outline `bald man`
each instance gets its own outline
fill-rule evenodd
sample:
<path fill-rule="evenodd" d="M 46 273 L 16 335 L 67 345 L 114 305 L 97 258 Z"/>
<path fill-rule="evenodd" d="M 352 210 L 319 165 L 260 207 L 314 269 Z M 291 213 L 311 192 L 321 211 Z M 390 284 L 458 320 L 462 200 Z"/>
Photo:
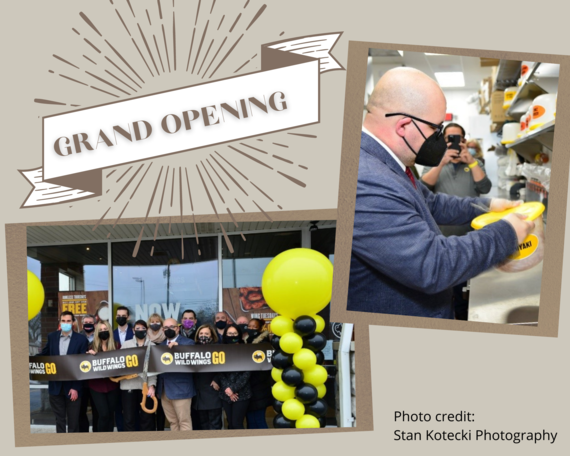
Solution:
<path fill-rule="evenodd" d="M 175 431 L 192 430 L 191 409 L 192 398 L 196 395 L 193 379 L 193 374 L 189 373 L 163 373 L 158 376 L 158 385 L 157 389 L 158 397 L 161 399 L 164 412 L 170 423 L 170 430 Z M 166 345 L 172 349 L 178 345 L 194 345 L 194 341 L 185 337 L 179 333 L 179 325 L 175 319 L 170 318 L 165 320 L 163 328 L 166 339 L 159 345 Z"/>
<path fill-rule="evenodd" d="M 442 132 L 446 108 L 446 100 L 438 84 L 422 72 L 411 68 L 401 67 L 386 72 L 378 82 L 370 98 L 362 131 L 352 250 L 347 310 L 427 317 L 453 319 L 452 287 L 500 263 L 517 250 L 518 246 L 534 227 L 534 223 L 513 214 L 480 230 L 461 237 L 443 237 L 437 225 L 459 225 L 468 223 L 483 212 L 473 207 L 472 203 L 498 211 L 520 204 L 501 199 L 463 198 L 442 194 L 434 194 L 424 185 L 415 179 L 409 168 L 416 163 L 427 166 L 437 166 L 447 148 Z"/>

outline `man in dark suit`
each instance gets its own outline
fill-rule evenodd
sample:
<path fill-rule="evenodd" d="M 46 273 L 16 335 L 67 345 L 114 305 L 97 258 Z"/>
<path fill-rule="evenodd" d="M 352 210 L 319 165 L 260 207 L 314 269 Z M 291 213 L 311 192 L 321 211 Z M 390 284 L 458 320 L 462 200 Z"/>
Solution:
<path fill-rule="evenodd" d="M 89 432 L 89 420 L 87 416 L 87 409 L 90 404 L 91 407 L 92 416 L 93 422 L 93 432 L 98 432 L 98 414 L 94 403 L 91 397 L 90 391 L 88 387 L 88 381 L 84 381 L 83 386 L 83 393 L 81 398 L 80 417 L 79 416 L 80 424 L 80 432 Z M 87 314 L 82 317 L 82 323 L 83 329 L 78 333 L 84 335 L 87 339 L 89 344 L 88 349 L 91 349 L 94 338 L 95 322 L 95 315 Z"/>
<path fill-rule="evenodd" d="M 165 373 L 158 376 L 158 395 L 162 402 L 164 412 L 170 423 L 171 431 L 186 430 L 192 430 L 191 411 L 191 402 L 196 393 L 194 388 L 193 375 L 190 373 Z M 169 346 L 171 348 L 177 345 L 194 345 L 194 341 L 179 334 L 179 327 L 175 319 L 170 318 L 164 321 L 164 331 L 166 338 L 161 344 Z"/>
<path fill-rule="evenodd" d="M 471 278 L 506 259 L 535 226 L 517 214 L 512 214 L 478 231 L 459 237 L 444 237 L 437 226 L 467 224 L 483 212 L 473 207 L 473 203 L 493 211 L 501 211 L 518 204 L 503 199 L 461 198 L 443 194 L 434 194 L 420 181 L 415 180 L 410 169 L 415 164 L 437 166 L 447 148 L 442 132 L 446 108 L 446 100 L 438 84 L 422 72 L 411 68 L 401 67 L 386 72 L 378 82 L 368 103 L 362 131 L 347 310 L 453 319 L 452 287 Z"/>
<path fill-rule="evenodd" d="M 79 420 L 82 390 L 82 381 L 49 381 L 49 397 L 50 405 L 55 415 L 56 421 L 56 433 L 74 432 L 80 432 Z M 48 335 L 48 342 L 39 355 L 42 356 L 60 356 L 76 354 L 85 354 L 88 349 L 88 342 L 86 337 L 73 331 L 72 326 L 75 318 L 72 312 L 64 311 L 60 317 L 60 322 L 61 330 L 53 332 Z"/>

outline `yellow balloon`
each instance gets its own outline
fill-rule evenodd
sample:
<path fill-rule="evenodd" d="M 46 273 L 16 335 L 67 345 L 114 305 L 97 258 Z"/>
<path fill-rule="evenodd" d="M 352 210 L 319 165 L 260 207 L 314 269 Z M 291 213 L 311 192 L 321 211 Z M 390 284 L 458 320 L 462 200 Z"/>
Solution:
<path fill-rule="evenodd" d="M 305 413 L 305 407 L 299 400 L 295 399 L 289 399 L 283 403 L 282 408 L 282 413 L 287 419 L 295 421 L 302 417 Z"/>
<path fill-rule="evenodd" d="M 262 277 L 262 288 L 264 297 L 269 306 L 277 313 L 294 319 L 302 315 L 319 313 L 330 302 L 332 291 L 333 265 L 325 256 L 318 252 L 310 249 L 299 248 L 286 251 L 276 256 L 267 266 Z"/>
<path fill-rule="evenodd" d="M 326 390 L 327 392 L 326 386 L 323 384 L 316 386 L 318 394 L 318 398 L 321 399 L 326 395 Z"/>
<path fill-rule="evenodd" d="M 288 332 L 281 337 L 279 343 L 281 349 L 286 353 L 293 354 L 297 352 L 301 349 L 303 345 L 303 341 L 302 337 L 297 334 L 293 332 Z"/>
<path fill-rule="evenodd" d="M 273 397 L 279 401 L 284 402 L 295 397 L 295 387 L 286 385 L 284 382 L 280 381 L 273 385 L 272 390 Z"/>
<path fill-rule="evenodd" d="M 316 328 L 315 332 L 322 332 L 325 328 L 325 321 L 321 316 L 317 315 L 311 315 L 311 317 L 315 320 L 316 324 Z"/>
<path fill-rule="evenodd" d="M 281 381 L 281 377 L 283 370 L 284 369 L 280 369 L 273 367 L 271 371 L 271 375 L 273 380 L 276 382 L 280 382 Z"/>
<path fill-rule="evenodd" d="M 293 356 L 293 362 L 295 366 L 303 371 L 312 367 L 316 364 L 316 354 L 309 349 L 304 348 L 296 352 Z"/>
<path fill-rule="evenodd" d="M 35 274 L 27 270 L 28 301 L 28 319 L 29 321 L 35 317 L 40 311 L 44 303 L 45 295 L 44 289 L 42 284 Z"/>
<path fill-rule="evenodd" d="M 297 420 L 295 424 L 296 428 L 320 428 L 320 424 L 317 418 L 311 415 L 303 415 L 302 417 Z"/>
<path fill-rule="evenodd" d="M 293 322 L 290 318 L 283 316 L 277 316 L 271 320 L 270 326 L 271 330 L 274 334 L 278 336 L 282 336 L 287 333 L 293 332 Z"/>
<path fill-rule="evenodd" d="M 325 383 L 327 379 L 328 375 L 326 369 L 320 365 L 316 365 L 308 369 L 303 370 L 303 374 L 304 382 L 311 384 L 314 386 L 321 385 Z"/>

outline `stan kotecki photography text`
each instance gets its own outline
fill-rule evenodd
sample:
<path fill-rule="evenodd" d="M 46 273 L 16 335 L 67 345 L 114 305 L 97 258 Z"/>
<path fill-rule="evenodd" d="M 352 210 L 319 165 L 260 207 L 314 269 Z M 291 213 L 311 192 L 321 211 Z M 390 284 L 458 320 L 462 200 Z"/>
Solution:
<path fill-rule="evenodd" d="M 525 442 L 539 443 L 546 442 L 553 444 L 557 438 L 557 432 L 549 432 L 545 430 L 536 432 L 528 431 L 495 431 L 484 429 L 463 429 L 456 431 L 426 430 L 423 432 L 416 431 L 412 432 L 398 429 L 394 431 L 394 441 L 505 441 L 517 444 Z M 398 423 L 426 423 L 434 421 L 440 423 L 467 423 L 475 421 L 475 414 L 466 411 L 462 411 L 455 413 L 436 413 L 432 421 L 432 415 L 428 413 L 407 413 L 404 411 L 394 411 L 394 421 Z"/>

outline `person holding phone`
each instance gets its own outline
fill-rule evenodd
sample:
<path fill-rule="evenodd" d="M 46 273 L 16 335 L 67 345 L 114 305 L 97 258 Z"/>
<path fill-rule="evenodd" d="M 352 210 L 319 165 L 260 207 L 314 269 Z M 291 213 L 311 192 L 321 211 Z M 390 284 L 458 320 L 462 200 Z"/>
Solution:
<path fill-rule="evenodd" d="M 463 197 L 477 197 L 490 192 L 492 184 L 486 174 L 483 162 L 475 157 L 469 150 L 465 137 L 465 130 L 460 124 L 450 123 L 444 127 L 443 134 L 447 145 L 447 149 L 439 165 L 432 167 L 424 167 L 421 179 L 424 184 L 435 193 L 443 193 Z M 463 235 L 471 231 L 470 224 L 454 226 L 440 226 L 443 235 L 447 236 L 456 235 Z"/>

